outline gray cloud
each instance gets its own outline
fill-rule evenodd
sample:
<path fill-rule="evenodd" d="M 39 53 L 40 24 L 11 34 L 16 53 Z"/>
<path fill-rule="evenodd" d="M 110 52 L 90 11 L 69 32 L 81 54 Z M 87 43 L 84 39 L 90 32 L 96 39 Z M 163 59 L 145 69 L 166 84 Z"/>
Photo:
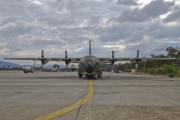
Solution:
<path fill-rule="evenodd" d="M 139 9 L 141 8 L 137 8 L 130 10 L 132 9 L 128 9 L 124 11 L 123 11 L 119 17 L 119 21 L 122 22 L 142 22 L 146 20 L 151 20 L 156 18 L 163 14 L 166 14 L 175 3 L 176 2 L 166 2 L 163 0 L 154 0 L 156 1 L 151 1 L 150 3 L 146 5 L 143 8 Z"/>
<path fill-rule="evenodd" d="M 166 17 L 166 18 L 162 21 L 166 23 L 176 21 L 180 22 L 180 7 L 176 7 L 178 8 L 176 9 Z"/>
<path fill-rule="evenodd" d="M 88 40 L 92 39 L 93 54 L 104 57 L 108 56 L 111 57 L 111 50 L 116 50 L 116 57 L 134 57 L 137 49 L 141 49 L 141 55 L 147 56 L 152 53 L 165 53 L 164 49 L 168 46 L 180 46 L 179 17 L 179 5 L 174 2 L 166 2 L 163 0 L 154 0 L 143 7 L 135 1 L 131 0 L 103 0 L 99 1 L 93 0 L 94 1 L 74 0 L 38 0 L 40 4 L 33 3 L 33 0 L 28 1 L 24 0 L 6 0 L 0 2 L 0 53 L 1 59 L 6 56 L 7 57 L 11 56 L 20 57 L 40 56 L 40 51 L 44 48 L 46 56 L 59 57 L 64 57 L 64 50 L 68 50 L 68 54 L 73 57 L 86 55 L 88 52 Z M 169 13 L 169 14 L 163 21 L 159 16 Z M 131 6 L 135 7 L 133 10 Z"/>
<path fill-rule="evenodd" d="M 125 5 L 135 6 L 140 5 L 136 2 L 139 0 L 117 0 L 117 2 L 115 3 Z"/>

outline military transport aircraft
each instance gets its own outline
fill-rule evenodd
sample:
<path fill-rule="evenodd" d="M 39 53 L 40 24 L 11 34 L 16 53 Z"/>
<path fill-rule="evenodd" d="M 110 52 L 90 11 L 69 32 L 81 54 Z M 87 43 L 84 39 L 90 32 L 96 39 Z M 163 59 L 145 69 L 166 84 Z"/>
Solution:
<path fill-rule="evenodd" d="M 114 51 L 112 51 L 112 58 L 100 58 L 95 56 L 91 54 L 91 40 L 89 40 L 89 54 L 81 58 L 75 57 L 77 58 L 68 58 L 67 51 L 65 51 L 65 58 L 45 58 L 44 55 L 44 51 L 42 50 L 41 54 L 41 58 L 5 58 L 3 59 L 14 60 L 28 60 L 41 61 L 41 69 L 43 69 L 43 65 L 44 65 L 50 61 L 55 61 L 59 62 L 61 61 L 65 61 L 66 66 L 66 70 L 67 68 L 70 63 L 79 63 L 79 70 L 78 72 L 79 78 L 82 78 L 83 75 L 88 77 L 87 78 L 89 79 L 96 75 L 99 77 L 97 78 L 101 78 L 102 74 L 100 66 L 100 63 L 110 63 L 112 65 L 112 69 L 113 67 L 115 62 L 118 61 L 129 61 L 136 62 L 135 68 L 137 69 L 138 67 L 138 63 L 139 61 L 156 60 L 177 60 L 174 58 L 139 58 L 139 50 L 137 50 L 137 57 L 135 58 L 115 58 L 114 55 Z"/>

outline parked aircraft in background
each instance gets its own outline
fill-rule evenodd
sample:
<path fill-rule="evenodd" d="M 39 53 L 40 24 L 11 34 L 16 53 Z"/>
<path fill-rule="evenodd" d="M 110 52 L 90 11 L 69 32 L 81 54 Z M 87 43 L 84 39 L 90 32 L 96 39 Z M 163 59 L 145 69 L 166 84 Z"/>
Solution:
<path fill-rule="evenodd" d="M 66 65 L 66 69 L 67 69 L 69 64 L 72 63 L 79 63 L 79 70 L 78 72 L 79 78 L 82 78 L 83 75 L 89 77 L 87 78 L 91 78 L 96 75 L 99 77 L 97 78 L 101 78 L 102 74 L 100 66 L 100 63 L 110 63 L 112 65 L 112 69 L 113 67 L 115 62 L 118 61 L 132 61 L 136 62 L 135 68 L 137 69 L 138 67 L 138 63 L 139 61 L 156 60 L 176 60 L 176 58 L 139 58 L 139 50 L 137 50 L 137 54 L 136 58 L 115 58 L 114 55 L 114 51 L 112 51 L 112 58 L 103 58 L 97 57 L 91 54 L 91 39 L 89 42 L 89 54 L 81 58 L 80 57 L 72 58 L 68 58 L 67 51 L 65 51 L 65 58 L 45 58 L 44 56 L 44 52 L 42 49 L 41 58 L 5 58 L 3 59 L 12 60 L 28 60 L 41 61 L 41 69 L 43 69 L 43 65 L 44 65 L 50 61 L 58 61 L 56 62 L 64 61 Z"/>
<path fill-rule="evenodd" d="M 29 73 L 29 72 L 33 73 L 34 72 L 34 68 L 33 67 L 29 67 L 25 66 L 22 68 L 24 73 Z"/>

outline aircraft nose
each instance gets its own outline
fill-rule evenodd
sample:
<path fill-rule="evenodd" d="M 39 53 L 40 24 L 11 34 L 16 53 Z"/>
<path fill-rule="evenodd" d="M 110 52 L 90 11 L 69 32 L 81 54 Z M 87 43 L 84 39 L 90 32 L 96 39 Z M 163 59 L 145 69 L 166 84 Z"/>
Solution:
<path fill-rule="evenodd" d="M 95 65 L 92 63 L 88 63 L 85 65 L 85 69 L 87 73 L 92 73 L 95 69 Z"/>

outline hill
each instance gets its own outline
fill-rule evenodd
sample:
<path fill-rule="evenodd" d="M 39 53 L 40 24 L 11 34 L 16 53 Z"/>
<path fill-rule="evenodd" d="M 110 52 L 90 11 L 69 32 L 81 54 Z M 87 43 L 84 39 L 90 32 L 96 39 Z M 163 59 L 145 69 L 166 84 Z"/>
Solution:
<path fill-rule="evenodd" d="M 19 66 L 19 65 L 14 63 L 2 61 L 0 61 L 0 67 L 4 67 L 2 66 L 7 67 Z"/>
<path fill-rule="evenodd" d="M 0 62 L 0 67 L 10 67 L 17 66 L 15 67 L 20 66 L 25 66 L 34 67 L 34 65 L 21 65 L 9 62 L 1 61 Z M 63 64 L 59 64 L 60 68 L 65 68 L 65 65 Z M 52 65 L 46 64 L 48 65 L 44 65 L 44 67 L 52 67 L 54 65 Z M 36 67 L 40 67 L 41 65 L 40 64 L 36 64 Z"/>

